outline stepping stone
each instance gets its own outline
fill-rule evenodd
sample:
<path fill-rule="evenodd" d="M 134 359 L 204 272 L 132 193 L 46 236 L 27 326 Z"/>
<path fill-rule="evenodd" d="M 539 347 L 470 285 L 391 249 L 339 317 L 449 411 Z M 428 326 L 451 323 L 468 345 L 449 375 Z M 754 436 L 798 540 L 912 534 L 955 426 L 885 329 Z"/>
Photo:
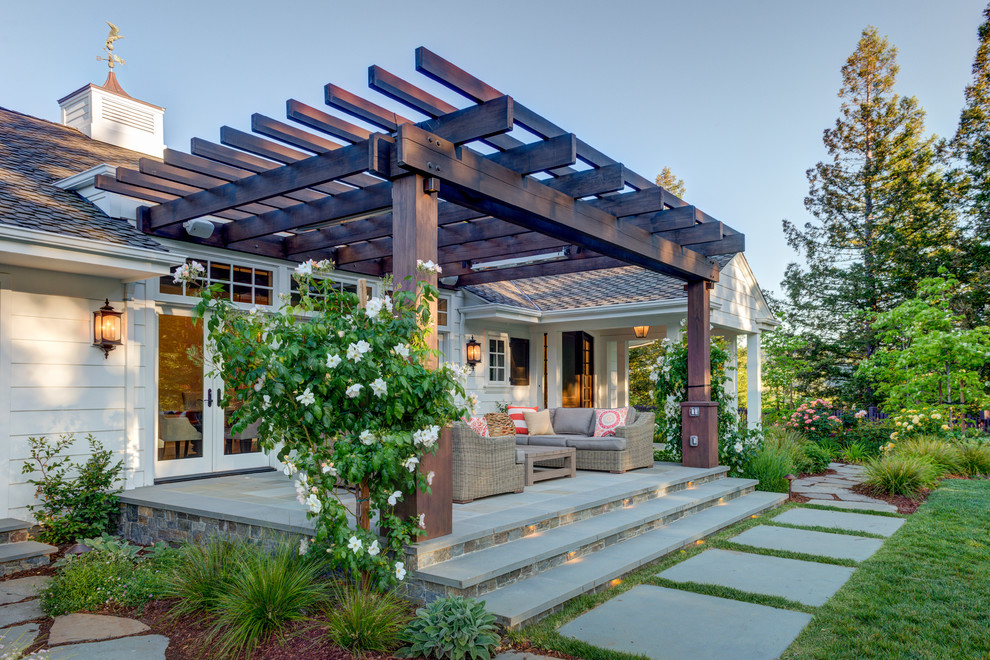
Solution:
<path fill-rule="evenodd" d="M 38 599 L 0 606 L 0 626 L 6 627 L 44 617 L 45 615 L 41 609 Z"/>
<path fill-rule="evenodd" d="M 523 652 L 513 651 L 509 651 L 498 654 L 493 660 L 557 660 L 549 656 L 537 655 Z"/>
<path fill-rule="evenodd" d="M 839 508 L 855 510 L 867 510 L 884 512 L 897 513 L 897 507 L 882 501 L 868 502 L 833 500 L 812 499 L 804 504 L 828 506 Z"/>
<path fill-rule="evenodd" d="M 796 525 L 826 527 L 877 534 L 888 537 L 894 534 L 906 521 L 902 518 L 898 518 L 865 514 L 828 511 L 802 508 L 795 508 L 778 515 L 774 520 L 778 522 Z"/>
<path fill-rule="evenodd" d="M 756 547 L 861 561 L 867 559 L 881 547 L 884 542 L 879 539 L 771 526 L 761 525 L 745 531 L 729 540 L 733 542 Z"/>
<path fill-rule="evenodd" d="M 129 637 L 106 641 L 67 645 L 51 649 L 46 656 L 46 660 L 104 660 L 165 660 L 165 652 L 169 643 L 169 638 L 159 635 L 144 635 L 146 636 Z"/>
<path fill-rule="evenodd" d="M 678 590 L 641 584 L 610 600 L 561 627 L 559 633 L 605 649 L 644 655 L 651 658 L 731 658 L 735 660 L 770 660 L 780 656 L 812 618 L 807 613 L 784 610 Z"/>
<path fill-rule="evenodd" d="M 751 593 L 778 596 L 812 606 L 821 606 L 849 579 L 855 568 L 716 549 L 710 549 L 662 572 L 658 576 L 679 582 L 691 582 L 729 587 Z"/>
<path fill-rule="evenodd" d="M 51 580 L 51 576 L 29 576 L 0 582 L 0 605 L 21 601 L 27 598 L 37 596 L 39 590 L 45 587 Z"/>
<path fill-rule="evenodd" d="M 840 499 L 844 501 L 873 503 L 880 501 L 875 498 L 850 491 L 845 491 L 845 492 L 834 494 Z"/>
<path fill-rule="evenodd" d="M 32 645 L 36 639 L 38 635 L 40 627 L 38 623 L 29 623 L 0 630 L 0 643 L 5 654 L 14 654 Z"/>
<path fill-rule="evenodd" d="M 48 643 L 53 645 L 92 640 L 98 640 L 122 637 L 139 634 L 150 630 L 149 626 L 137 620 L 122 617 L 78 613 L 56 617 L 49 634 Z"/>

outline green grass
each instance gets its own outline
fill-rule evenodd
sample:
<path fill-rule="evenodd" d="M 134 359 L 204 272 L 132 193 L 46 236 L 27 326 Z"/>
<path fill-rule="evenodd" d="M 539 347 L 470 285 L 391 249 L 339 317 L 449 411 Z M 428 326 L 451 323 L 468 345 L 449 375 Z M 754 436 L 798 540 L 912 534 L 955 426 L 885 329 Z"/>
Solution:
<path fill-rule="evenodd" d="M 806 659 L 863 658 L 990 658 L 990 532 L 990 480 L 949 480 L 944 481 L 928 500 L 878 552 L 862 564 L 849 581 L 827 604 L 818 609 L 813 620 L 783 657 Z"/>

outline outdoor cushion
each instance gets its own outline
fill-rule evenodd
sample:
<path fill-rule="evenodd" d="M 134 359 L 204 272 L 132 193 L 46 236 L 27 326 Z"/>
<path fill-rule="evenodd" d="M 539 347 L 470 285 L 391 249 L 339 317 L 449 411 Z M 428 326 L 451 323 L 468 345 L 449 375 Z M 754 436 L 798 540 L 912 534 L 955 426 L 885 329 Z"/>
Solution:
<path fill-rule="evenodd" d="M 537 411 L 538 407 L 518 406 L 507 406 L 507 412 L 515 425 L 515 434 L 528 434 L 528 430 L 524 415 L 525 411 Z"/>
<path fill-rule="evenodd" d="M 524 416 L 525 422 L 528 430 L 528 434 L 537 435 L 554 435 L 554 430 L 551 424 L 550 413 L 549 409 L 540 411 L 525 411 Z"/>
<path fill-rule="evenodd" d="M 630 425 L 634 423 L 636 419 L 638 410 L 637 412 L 636 407 L 630 406 L 627 408 L 628 412 L 625 423 L 626 425 Z"/>
<path fill-rule="evenodd" d="M 543 435 L 537 436 L 533 435 L 529 437 L 529 445 L 563 447 L 567 447 L 567 442 L 569 438 L 573 438 L 575 436 L 549 435 Z"/>
<path fill-rule="evenodd" d="M 468 420 L 468 424 L 471 429 L 480 436 L 485 437 L 489 437 L 488 423 L 483 416 L 481 417 L 472 417 Z"/>
<path fill-rule="evenodd" d="M 585 436 L 591 435 L 593 431 L 594 417 L 594 410 L 589 408 L 561 408 L 554 409 L 553 414 L 552 421 L 555 434 L 571 434 Z"/>
<path fill-rule="evenodd" d="M 594 410 L 595 422 L 593 437 L 601 437 L 614 436 L 616 427 L 625 425 L 628 412 L 628 408 L 619 408 L 617 409 L 598 409 Z"/>
<path fill-rule="evenodd" d="M 497 437 L 516 434 L 515 426 L 507 413 L 486 413 L 484 417 L 488 425 L 489 433 L 490 437 Z"/>
<path fill-rule="evenodd" d="M 525 455 L 523 450 L 517 448 L 515 451 L 515 460 L 516 464 L 523 464 L 525 460 Z"/>
<path fill-rule="evenodd" d="M 529 444 L 529 435 L 520 435 L 515 436 L 516 445 L 525 445 Z"/>
<path fill-rule="evenodd" d="M 579 437 L 573 436 L 567 439 L 567 446 L 580 450 L 601 450 L 620 451 L 626 449 L 626 439 L 617 436 L 603 437 Z"/>

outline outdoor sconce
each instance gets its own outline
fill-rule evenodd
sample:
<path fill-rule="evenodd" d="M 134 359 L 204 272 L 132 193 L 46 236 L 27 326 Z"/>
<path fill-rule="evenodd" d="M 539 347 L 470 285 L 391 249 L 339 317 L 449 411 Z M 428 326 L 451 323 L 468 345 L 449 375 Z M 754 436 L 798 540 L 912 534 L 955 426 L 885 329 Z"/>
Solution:
<path fill-rule="evenodd" d="M 478 364 L 482 361 L 481 356 L 481 344 L 474 339 L 473 335 L 466 343 L 466 363 L 472 367 Z"/>
<path fill-rule="evenodd" d="M 103 350 L 107 359 L 110 351 L 119 346 L 123 345 L 121 323 L 123 312 L 114 310 L 106 298 L 104 306 L 94 313 L 94 339 L 93 344 Z"/>
<path fill-rule="evenodd" d="M 649 331 L 650 326 L 643 325 L 645 326 L 637 326 L 633 327 L 636 338 L 646 338 Z"/>

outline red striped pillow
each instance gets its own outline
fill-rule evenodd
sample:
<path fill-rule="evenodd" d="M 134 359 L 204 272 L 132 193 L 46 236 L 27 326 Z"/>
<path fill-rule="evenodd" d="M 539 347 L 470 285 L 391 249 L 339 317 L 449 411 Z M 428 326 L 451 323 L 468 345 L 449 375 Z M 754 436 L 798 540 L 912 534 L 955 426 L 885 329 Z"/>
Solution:
<path fill-rule="evenodd" d="M 507 411 L 515 426 L 516 430 L 516 434 L 524 434 L 528 435 L 528 428 L 525 421 L 524 412 L 535 412 L 539 410 L 539 407 L 512 406 L 508 406 Z"/>

